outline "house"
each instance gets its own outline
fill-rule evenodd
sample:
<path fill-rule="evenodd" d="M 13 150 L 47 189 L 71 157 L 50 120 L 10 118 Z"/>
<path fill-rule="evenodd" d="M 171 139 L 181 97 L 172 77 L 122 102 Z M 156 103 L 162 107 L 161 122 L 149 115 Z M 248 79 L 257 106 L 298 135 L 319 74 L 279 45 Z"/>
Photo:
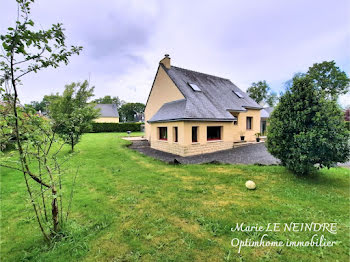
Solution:
<path fill-rule="evenodd" d="M 118 110 L 115 104 L 98 104 L 94 106 L 96 109 L 100 109 L 100 117 L 94 120 L 94 122 L 107 123 L 119 123 L 119 115 Z"/>
<path fill-rule="evenodd" d="M 275 107 L 266 107 L 261 110 L 261 128 L 260 133 L 264 135 L 266 134 L 267 130 L 267 121 L 274 108 Z"/>
<path fill-rule="evenodd" d="M 240 142 L 243 135 L 245 141 L 255 141 L 255 134 L 260 132 L 260 111 L 262 107 L 236 86 L 230 80 L 173 66 L 168 54 L 160 62 L 145 108 L 145 135 L 152 148 L 182 156 L 187 156 L 213 152 L 232 148 L 235 142 Z"/>

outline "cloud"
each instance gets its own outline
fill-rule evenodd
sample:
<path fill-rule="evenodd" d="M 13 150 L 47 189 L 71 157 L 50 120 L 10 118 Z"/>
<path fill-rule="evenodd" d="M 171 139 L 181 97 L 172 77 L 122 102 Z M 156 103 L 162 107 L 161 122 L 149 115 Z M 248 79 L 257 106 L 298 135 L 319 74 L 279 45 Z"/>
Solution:
<path fill-rule="evenodd" d="M 281 1 L 275 0 L 257 1 L 230 0 L 212 1 L 165 1 L 155 0 L 143 1 L 131 0 L 127 1 L 59 0 L 37 0 L 33 6 L 33 16 L 39 27 L 48 27 L 51 23 L 62 22 L 66 30 L 68 42 L 84 46 L 84 50 L 80 56 L 71 59 L 71 63 L 56 70 L 49 69 L 26 78 L 21 93 L 21 99 L 26 102 L 41 99 L 43 95 L 53 92 L 62 92 L 65 84 L 75 81 L 81 81 L 90 77 L 92 84 L 96 86 L 95 96 L 114 95 L 128 101 L 146 102 L 159 61 L 165 53 L 170 53 L 174 65 L 228 78 L 243 89 L 247 89 L 252 82 L 266 80 L 274 91 L 282 91 L 284 81 L 289 79 L 297 72 L 304 72 L 314 63 L 326 60 L 335 60 L 338 66 L 349 74 L 350 70 L 350 34 L 347 26 L 349 21 L 347 11 L 349 7 L 349 1 Z M 10 25 L 16 14 L 15 5 L 10 1 L 3 3 L 0 18 L 0 33 L 4 31 L 3 25 Z"/>

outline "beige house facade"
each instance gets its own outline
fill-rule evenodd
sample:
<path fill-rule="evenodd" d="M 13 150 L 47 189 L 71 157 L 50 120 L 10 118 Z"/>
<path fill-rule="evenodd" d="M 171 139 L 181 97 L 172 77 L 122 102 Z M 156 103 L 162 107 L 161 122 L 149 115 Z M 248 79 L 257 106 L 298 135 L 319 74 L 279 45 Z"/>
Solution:
<path fill-rule="evenodd" d="M 243 141 L 255 141 L 255 134 L 260 132 L 260 106 L 246 94 L 233 84 L 230 80 L 181 68 L 172 66 L 170 58 L 167 54 L 160 62 L 145 108 L 145 135 L 152 148 L 182 156 L 188 156 L 208 153 L 233 148 L 235 144 Z"/>
<path fill-rule="evenodd" d="M 119 123 L 119 114 L 116 105 L 112 104 L 98 104 L 94 107 L 99 110 L 100 116 L 96 119 L 94 119 L 94 122 L 103 123 Z"/>

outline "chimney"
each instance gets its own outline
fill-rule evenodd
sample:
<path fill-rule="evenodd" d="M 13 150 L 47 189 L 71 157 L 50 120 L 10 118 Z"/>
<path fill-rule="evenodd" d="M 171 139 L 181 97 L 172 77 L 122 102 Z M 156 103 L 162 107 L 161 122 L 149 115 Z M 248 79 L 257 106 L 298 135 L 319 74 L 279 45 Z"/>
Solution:
<path fill-rule="evenodd" d="M 172 68 L 171 67 L 170 59 L 169 54 L 165 54 L 165 57 L 159 62 L 161 63 L 168 69 Z"/>

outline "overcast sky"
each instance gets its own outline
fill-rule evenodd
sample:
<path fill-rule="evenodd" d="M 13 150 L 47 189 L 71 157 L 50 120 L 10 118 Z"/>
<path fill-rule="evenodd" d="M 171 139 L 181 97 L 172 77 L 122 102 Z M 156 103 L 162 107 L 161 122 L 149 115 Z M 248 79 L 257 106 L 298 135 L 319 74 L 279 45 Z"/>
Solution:
<path fill-rule="evenodd" d="M 24 84 L 20 91 L 21 100 L 26 103 L 35 100 L 41 100 L 44 95 L 56 92 L 62 92 L 65 84 L 90 78 L 91 84 L 95 86 L 95 97 L 107 95 L 118 96 L 126 101 L 145 103 L 159 62 L 166 53 L 170 54 L 172 65 L 228 78 L 240 88 L 246 90 L 253 81 L 266 80 L 273 90 L 278 92 L 283 90 L 283 83 L 292 77 L 296 72 L 305 72 L 314 63 L 326 60 L 335 60 L 337 65 L 349 75 L 350 69 L 350 1 L 298 0 L 283 1 L 273 0 L 187 1 L 178 0 L 174 1 L 149 0 L 145 1 L 119 0 L 36 0 L 32 8 L 32 17 L 38 27 L 46 28 L 53 23 L 62 22 L 66 30 L 68 44 L 82 45 L 84 49 L 80 56 L 72 58 L 70 64 L 56 69 L 47 69 L 37 74 L 33 74 L 23 79 Z M 6 28 L 13 25 L 16 14 L 15 0 L 0 0 L 0 34 L 5 32 Z M 350 104 L 350 95 L 341 99 L 343 105 Z"/>

